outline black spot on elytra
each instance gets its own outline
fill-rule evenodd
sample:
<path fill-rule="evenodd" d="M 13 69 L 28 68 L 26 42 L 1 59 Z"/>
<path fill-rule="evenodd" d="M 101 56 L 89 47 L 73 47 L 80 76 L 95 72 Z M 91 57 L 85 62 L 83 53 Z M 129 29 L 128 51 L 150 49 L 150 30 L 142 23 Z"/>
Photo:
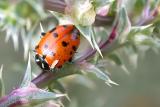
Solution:
<path fill-rule="evenodd" d="M 58 33 L 53 33 L 53 37 L 57 38 L 58 37 Z"/>
<path fill-rule="evenodd" d="M 75 52 L 77 49 L 77 47 L 76 46 L 72 46 L 72 48 Z"/>
<path fill-rule="evenodd" d="M 67 61 L 72 62 L 72 57 Z"/>
<path fill-rule="evenodd" d="M 71 55 L 74 53 L 71 51 L 70 54 Z"/>
<path fill-rule="evenodd" d="M 52 29 L 48 32 L 51 33 L 56 29 L 56 27 Z"/>
<path fill-rule="evenodd" d="M 34 48 L 37 49 L 39 48 L 39 45 L 38 45 Z"/>
<path fill-rule="evenodd" d="M 68 43 L 64 41 L 62 41 L 62 46 L 65 47 L 69 44 L 70 43 Z"/>
<path fill-rule="evenodd" d="M 63 25 L 64 28 L 67 28 L 67 25 Z"/>
<path fill-rule="evenodd" d="M 52 56 L 55 56 L 55 53 L 53 52 L 51 52 Z"/>
<path fill-rule="evenodd" d="M 46 57 L 46 55 L 42 55 L 44 56 L 41 58 L 45 59 Z"/>

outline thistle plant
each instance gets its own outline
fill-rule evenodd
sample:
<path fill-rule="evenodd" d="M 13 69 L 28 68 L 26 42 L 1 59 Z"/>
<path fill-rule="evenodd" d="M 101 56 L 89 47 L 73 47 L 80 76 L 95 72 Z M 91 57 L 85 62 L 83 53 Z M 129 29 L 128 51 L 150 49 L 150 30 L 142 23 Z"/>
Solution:
<path fill-rule="evenodd" d="M 115 86 L 120 84 L 111 79 L 110 73 L 112 72 L 107 69 L 107 64 L 111 64 L 115 66 L 118 66 L 122 69 L 128 74 L 130 73 L 125 65 L 122 60 L 121 56 L 120 51 L 124 51 L 130 59 L 134 59 L 131 63 L 135 69 L 137 65 L 138 50 L 145 54 L 148 49 L 152 49 L 157 52 L 159 48 L 160 44 L 159 33 L 159 0 L 146 0 L 145 2 L 142 0 L 137 0 L 133 1 L 127 0 L 61 0 L 44 0 L 41 2 L 37 0 L 36 1 L 30 0 L 19 0 L 11 1 L 8 0 L 4 1 L 0 1 L 0 26 L 2 30 L 6 32 L 6 42 L 12 37 L 15 50 L 18 50 L 18 41 L 20 36 L 22 39 L 24 50 L 24 59 L 28 59 L 28 63 L 26 71 L 23 79 L 20 85 L 9 93 L 5 93 L 5 91 L 2 73 L 3 73 L 3 65 L 1 66 L 0 73 L 0 86 L 1 92 L 0 107 L 8 107 L 27 106 L 31 107 L 37 105 L 47 102 L 45 106 L 49 106 L 49 102 L 53 103 L 52 107 L 59 107 L 64 98 L 69 98 L 65 89 L 59 79 L 63 78 L 70 75 L 83 75 L 85 78 L 85 74 L 95 74 L 96 77 L 102 80 L 109 86 Z M 41 71 L 38 73 L 31 70 L 31 66 L 30 61 L 35 62 L 30 57 L 30 53 L 34 55 L 33 49 L 35 45 L 35 41 L 39 38 L 40 32 L 44 32 L 48 30 L 52 27 L 56 27 L 56 24 L 62 25 L 67 24 L 74 24 L 81 34 L 81 39 L 80 48 L 77 52 L 73 59 L 73 63 L 68 63 L 64 64 L 62 68 L 54 72 L 48 72 L 38 69 L 36 69 Z M 55 21 L 50 23 L 49 19 L 53 19 Z M 33 67 L 37 66 L 35 63 Z M 141 5 L 136 6 L 140 3 Z"/>

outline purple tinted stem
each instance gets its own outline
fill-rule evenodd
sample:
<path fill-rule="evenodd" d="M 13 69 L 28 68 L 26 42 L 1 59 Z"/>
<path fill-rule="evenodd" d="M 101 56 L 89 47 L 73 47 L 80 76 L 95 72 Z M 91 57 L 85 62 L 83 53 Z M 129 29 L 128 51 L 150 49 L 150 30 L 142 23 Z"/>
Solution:
<path fill-rule="evenodd" d="M 69 70 L 67 71 L 61 71 L 55 72 L 57 71 L 53 72 L 55 71 L 51 72 L 42 71 L 42 73 L 37 76 L 37 77 L 32 80 L 32 84 L 33 82 L 37 87 L 42 88 L 40 87 L 45 87 L 46 86 L 55 80 L 56 80 L 62 77 L 68 76 L 73 74 L 77 74 L 79 73 L 73 70 Z"/>

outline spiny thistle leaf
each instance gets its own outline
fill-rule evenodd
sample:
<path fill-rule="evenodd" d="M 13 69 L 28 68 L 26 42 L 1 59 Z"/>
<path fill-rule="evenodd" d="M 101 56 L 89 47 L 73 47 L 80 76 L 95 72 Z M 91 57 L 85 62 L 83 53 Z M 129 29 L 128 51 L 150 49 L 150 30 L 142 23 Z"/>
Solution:
<path fill-rule="evenodd" d="M 31 83 L 31 68 L 30 59 L 30 55 L 29 53 L 28 63 L 25 75 L 22 82 L 20 87 L 26 87 L 30 85 Z"/>
<path fill-rule="evenodd" d="M 21 33 L 23 43 L 24 51 L 24 59 L 26 60 L 28 56 L 28 52 L 30 47 L 30 42 L 31 44 L 32 37 L 34 34 L 34 32 L 37 26 L 37 23 L 34 23 L 36 24 L 31 27 L 32 29 L 28 32 L 26 34 L 25 29 L 22 28 Z"/>
<path fill-rule="evenodd" d="M 32 29 L 32 24 L 34 27 L 34 25 L 38 19 L 39 22 L 39 19 L 46 17 L 46 15 L 42 7 L 42 4 L 36 0 L 37 1 L 27 0 L 19 0 L 15 2 L 17 3 L 11 4 L 13 2 L 3 2 L 2 0 L 2 6 L 0 6 L 0 27 L 2 27 L 2 30 L 6 31 L 6 42 L 11 38 L 13 42 L 14 48 L 16 50 L 18 50 L 19 42 L 19 37 L 22 36 L 18 33 L 24 32 L 21 30 L 27 30 L 29 33 Z M 28 53 L 29 47 L 27 44 L 29 40 L 26 40 L 24 44 L 23 42 L 24 48 L 24 58 L 26 58 Z M 24 43 L 24 37 L 27 36 L 26 31 L 25 34 L 22 35 L 23 40 Z M 6 5 L 3 5 L 4 4 Z"/>
<path fill-rule="evenodd" d="M 120 43 L 124 43 L 126 41 L 128 33 L 129 33 L 131 28 L 131 24 L 127 14 L 126 10 L 124 6 L 122 6 L 119 11 L 118 18 L 117 16 L 118 24 L 118 29 L 119 27 L 118 32 L 119 36 L 120 35 L 119 39 Z"/>
<path fill-rule="evenodd" d="M 138 33 L 142 32 L 149 29 L 150 28 L 152 28 L 154 26 L 151 24 L 143 26 L 133 26 L 132 25 L 131 30 L 129 34 L 129 35 L 132 34 L 132 35 Z"/>
<path fill-rule="evenodd" d="M 160 40 L 160 20 L 159 20 L 154 23 L 153 36 L 159 38 Z"/>
<path fill-rule="evenodd" d="M 18 38 L 18 34 L 15 30 L 15 32 L 12 36 L 13 43 L 15 51 L 19 50 L 18 49 L 18 43 L 19 45 Z"/>
<path fill-rule="evenodd" d="M 99 47 L 96 41 L 95 36 L 96 36 L 93 26 L 92 28 L 92 32 L 91 30 L 92 34 L 92 38 L 95 49 L 96 49 L 102 58 L 103 58 L 103 56 Z"/>
<path fill-rule="evenodd" d="M 93 28 L 91 27 L 93 26 L 84 26 L 86 27 L 77 25 L 76 26 L 84 37 L 88 40 L 93 49 L 96 49 L 103 59 L 103 56 L 99 47 L 97 43 L 96 44 L 95 36 L 96 36 Z"/>
<path fill-rule="evenodd" d="M 110 59 L 116 63 L 117 65 L 121 66 L 122 64 L 122 62 L 120 58 L 116 53 L 111 53 L 113 54 L 109 54 L 108 57 Z"/>
<path fill-rule="evenodd" d="M 118 84 L 111 80 L 107 74 L 102 71 L 94 65 L 90 63 L 84 61 L 80 63 L 80 66 L 83 70 L 93 73 L 99 78 L 103 80 L 104 80 L 107 85 L 111 86 L 111 84 L 118 85 Z"/>
<path fill-rule="evenodd" d="M 47 16 L 44 11 L 42 7 L 42 5 L 37 5 L 37 2 L 33 0 L 23 0 L 30 4 L 33 9 L 37 11 L 35 12 L 38 13 L 39 17 L 40 15 L 42 19 L 46 17 Z"/>
<path fill-rule="evenodd" d="M 23 43 L 24 51 L 24 58 L 26 61 L 28 54 L 30 41 L 31 39 L 31 36 L 29 35 L 26 36 L 25 30 L 23 29 L 22 28 L 21 33 Z"/>
<path fill-rule="evenodd" d="M 129 71 L 123 63 L 121 66 L 120 66 L 125 73 L 129 75 L 131 73 Z"/>
<path fill-rule="evenodd" d="M 150 25 L 140 26 L 133 26 L 131 30 L 131 31 L 128 36 L 128 40 L 132 42 L 136 45 L 147 46 L 149 49 L 149 47 L 158 48 L 160 47 L 160 42 L 158 41 L 160 41 L 156 34 L 155 35 L 155 31 L 156 25 L 154 24 L 148 24 Z"/>
<path fill-rule="evenodd" d="M 92 33 L 91 30 L 92 32 L 91 28 L 92 30 L 91 26 L 86 26 L 84 27 L 77 25 L 76 26 L 81 33 L 88 41 L 94 50 L 94 46 L 92 40 Z"/>
<path fill-rule="evenodd" d="M 160 46 L 160 40 L 156 38 L 153 38 L 149 36 L 147 36 L 143 34 L 138 34 L 140 35 L 135 35 L 133 38 L 133 42 L 137 45 L 144 45 L 152 47 L 155 47 L 159 48 Z"/>
<path fill-rule="evenodd" d="M 114 62 L 114 64 L 118 65 L 126 74 L 130 74 L 130 73 L 126 67 L 122 59 L 121 60 L 121 56 L 119 54 L 114 52 L 114 53 L 109 54 L 108 57 L 108 58 Z"/>
<path fill-rule="evenodd" d="M 5 42 L 8 42 L 9 39 L 12 35 L 11 36 L 12 32 L 10 29 L 7 29 L 6 32 Z"/>
<path fill-rule="evenodd" d="M 24 88 L 19 88 L 15 90 L 12 91 L 9 95 L 4 97 L 4 98 L 1 99 L 0 103 L 0 107 L 7 107 L 14 106 L 27 107 L 25 106 L 29 107 L 42 103 L 46 101 L 47 101 L 59 98 L 60 97 L 67 96 L 64 94 L 56 94 L 52 92 L 48 92 L 44 90 L 36 88 L 37 87 L 22 87 Z"/>
<path fill-rule="evenodd" d="M 147 0 L 147 1 L 143 3 L 145 3 L 144 7 L 142 6 L 140 7 L 143 7 L 142 14 L 141 12 L 141 17 L 138 22 L 138 25 L 142 25 L 146 23 L 144 22 L 146 22 L 153 19 L 154 17 L 157 13 L 159 7 L 160 1 L 158 0 L 152 0 L 154 1 Z"/>
<path fill-rule="evenodd" d="M 53 83 L 48 86 L 49 91 L 54 92 L 55 89 L 56 91 L 56 89 L 63 93 L 67 92 L 66 91 L 63 85 L 58 81 L 54 81 Z"/>
<path fill-rule="evenodd" d="M 3 78 L 2 77 L 3 65 L 1 65 L 0 72 L 0 97 L 1 97 L 5 94 L 5 90 Z"/>

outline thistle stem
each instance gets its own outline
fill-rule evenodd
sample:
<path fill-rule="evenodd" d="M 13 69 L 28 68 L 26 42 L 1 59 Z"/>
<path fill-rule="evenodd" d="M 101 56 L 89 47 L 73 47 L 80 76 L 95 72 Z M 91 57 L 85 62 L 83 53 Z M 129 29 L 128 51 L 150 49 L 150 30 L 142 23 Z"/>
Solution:
<path fill-rule="evenodd" d="M 37 77 L 32 80 L 32 84 L 33 82 L 37 87 L 41 88 L 46 86 L 52 82 L 60 78 L 68 76 L 73 74 L 77 74 L 79 73 L 74 71 L 74 70 L 65 71 L 61 70 L 63 71 L 54 72 L 50 72 L 42 71 L 41 74 L 40 73 Z"/>

